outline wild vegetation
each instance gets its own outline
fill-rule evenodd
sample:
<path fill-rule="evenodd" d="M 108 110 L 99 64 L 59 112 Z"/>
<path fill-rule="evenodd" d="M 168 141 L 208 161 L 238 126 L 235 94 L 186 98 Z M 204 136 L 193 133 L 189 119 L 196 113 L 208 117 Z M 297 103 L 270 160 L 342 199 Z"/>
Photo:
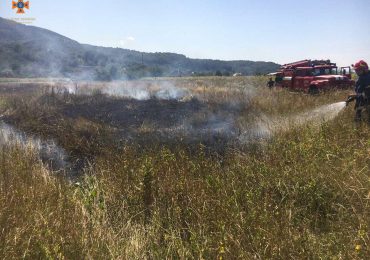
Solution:
<path fill-rule="evenodd" d="M 242 73 L 246 75 L 262 74 L 272 72 L 279 68 L 278 64 L 272 62 L 250 61 L 227 61 L 204 59 L 192 59 L 180 54 L 172 53 L 147 53 L 119 48 L 111 48 L 99 47 L 80 43 L 51 31 L 32 26 L 28 26 L 0 18 L 0 77 L 70 77 L 87 80 L 100 80 L 107 81 L 119 79 L 135 79 L 144 77 L 206 75 L 231 75 L 235 73 Z"/>
<path fill-rule="evenodd" d="M 2 120 L 25 132 L 46 139 L 53 139 L 70 154 L 69 161 L 85 161 L 75 168 L 79 175 L 70 177 L 68 172 L 56 172 L 40 161 L 31 142 L 25 147 L 16 142 L 2 144 L 0 152 L 0 258 L 24 258 L 161 259 L 165 258 L 196 259 L 320 259 L 367 259 L 370 255 L 370 181 L 370 127 L 365 124 L 353 124 L 353 110 L 347 107 L 332 120 L 316 124 L 306 123 L 289 126 L 261 139 L 242 141 L 239 137 L 260 118 L 288 118 L 324 105 L 344 100 L 349 91 L 334 91 L 313 96 L 276 89 L 270 91 L 265 87 L 266 77 L 237 78 L 212 77 L 208 78 L 188 78 L 135 81 L 127 84 L 149 86 L 154 89 L 161 85 L 161 81 L 171 82 L 174 87 L 188 89 L 192 95 L 181 100 L 163 100 L 154 98 L 140 101 L 125 97 L 107 96 L 101 90 L 110 86 L 98 84 L 89 95 L 60 92 L 55 84 L 32 89 L 7 85 L 7 91 L 1 91 L 1 104 Z M 217 127 L 220 122 L 229 125 L 232 118 L 232 125 L 221 129 L 228 134 L 209 131 L 216 124 L 208 118 L 217 118 Z M 175 131 L 180 121 L 192 125 L 191 130 Z M 88 88 L 89 83 L 81 83 L 78 88 Z M 203 134 L 204 125 L 210 128 Z"/>

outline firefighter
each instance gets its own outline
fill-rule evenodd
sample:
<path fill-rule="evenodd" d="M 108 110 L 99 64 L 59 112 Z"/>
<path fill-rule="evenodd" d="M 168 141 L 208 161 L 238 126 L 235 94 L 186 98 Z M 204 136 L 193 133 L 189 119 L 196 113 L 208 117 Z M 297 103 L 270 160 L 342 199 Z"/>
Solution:
<path fill-rule="evenodd" d="M 357 96 L 356 99 L 356 103 L 355 108 L 356 112 L 355 117 L 355 121 L 361 121 L 362 117 L 362 110 L 366 110 L 368 118 L 367 119 L 370 124 L 370 74 L 368 65 L 365 61 L 361 60 L 360 61 L 356 63 L 353 67 L 355 71 L 358 76 L 358 79 L 355 85 L 355 91 Z"/>
<path fill-rule="evenodd" d="M 272 78 L 269 78 L 269 82 L 268 80 L 267 85 L 269 87 L 270 91 L 274 85 L 275 82 L 274 82 Z"/>

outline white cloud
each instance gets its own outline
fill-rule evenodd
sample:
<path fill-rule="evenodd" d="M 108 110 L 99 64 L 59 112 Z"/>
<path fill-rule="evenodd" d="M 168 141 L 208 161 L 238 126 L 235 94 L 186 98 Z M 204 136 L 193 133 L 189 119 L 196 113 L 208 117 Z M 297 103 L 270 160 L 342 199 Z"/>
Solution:
<path fill-rule="evenodd" d="M 134 43 L 135 42 L 135 38 L 133 36 L 129 36 L 125 38 L 120 40 L 119 42 L 119 46 L 124 47 L 128 47 Z"/>

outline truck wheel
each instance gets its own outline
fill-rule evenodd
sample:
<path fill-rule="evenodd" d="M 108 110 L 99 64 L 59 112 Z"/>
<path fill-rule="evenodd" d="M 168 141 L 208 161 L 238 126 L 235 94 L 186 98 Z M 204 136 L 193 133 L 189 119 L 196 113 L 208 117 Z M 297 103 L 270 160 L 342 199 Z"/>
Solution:
<path fill-rule="evenodd" d="M 316 95 L 319 94 L 319 91 L 317 87 L 315 86 L 310 86 L 308 92 L 308 93 L 312 95 Z"/>

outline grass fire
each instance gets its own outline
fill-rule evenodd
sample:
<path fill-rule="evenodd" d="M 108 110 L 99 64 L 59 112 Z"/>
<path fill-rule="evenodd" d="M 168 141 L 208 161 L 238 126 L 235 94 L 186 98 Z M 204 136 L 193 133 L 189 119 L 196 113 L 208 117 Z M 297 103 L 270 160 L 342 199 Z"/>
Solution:
<path fill-rule="evenodd" d="M 34 87 L 23 82 L 7 82 L 1 84 L 1 145 L 1 215 L 6 232 L 2 233 L 2 257 L 25 255 L 30 257 L 55 256 L 62 255 L 73 258 L 83 255 L 99 258 L 119 258 L 123 252 L 129 258 L 144 258 L 149 256 L 190 258 L 202 255 L 207 258 L 219 255 L 222 243 L 224 257 L 237 254 L 244 259 L 256 255 L 265 258 L 308 255 L 330 257 L 327 247 L 351 257 L 359 254 L 353 249 L 354 243 L 366 248 L 368 241 L 368 191 L 369 128 L 365 125 L 359 127 L 351 123 L 351 109 L 345 109 L 345 99 L 350 91 L 340 90 L 316 96 L 299 94 L 282 89 L 268 90 L 264 86 L 267 77 L 244 77 L 240 78 L 188 78 L 104 83 L 94 82 L 73 82 L 73 92 L 69 81 L 52 81 Z M 337 240 L 327 240 L 328 236 Z"/>
<path fill-rule="evenodd" d="M 365 25 L 370 23 L 370 5 L 365 0 L 351 1 L 275 1 L 142 1 L 51 1 L 47 4 L 19 0 L 12 3 L 0 2 L 0 259 L 314 259 L 370 259 L 370 74 L 368 65 L 370 37 Z"/>

